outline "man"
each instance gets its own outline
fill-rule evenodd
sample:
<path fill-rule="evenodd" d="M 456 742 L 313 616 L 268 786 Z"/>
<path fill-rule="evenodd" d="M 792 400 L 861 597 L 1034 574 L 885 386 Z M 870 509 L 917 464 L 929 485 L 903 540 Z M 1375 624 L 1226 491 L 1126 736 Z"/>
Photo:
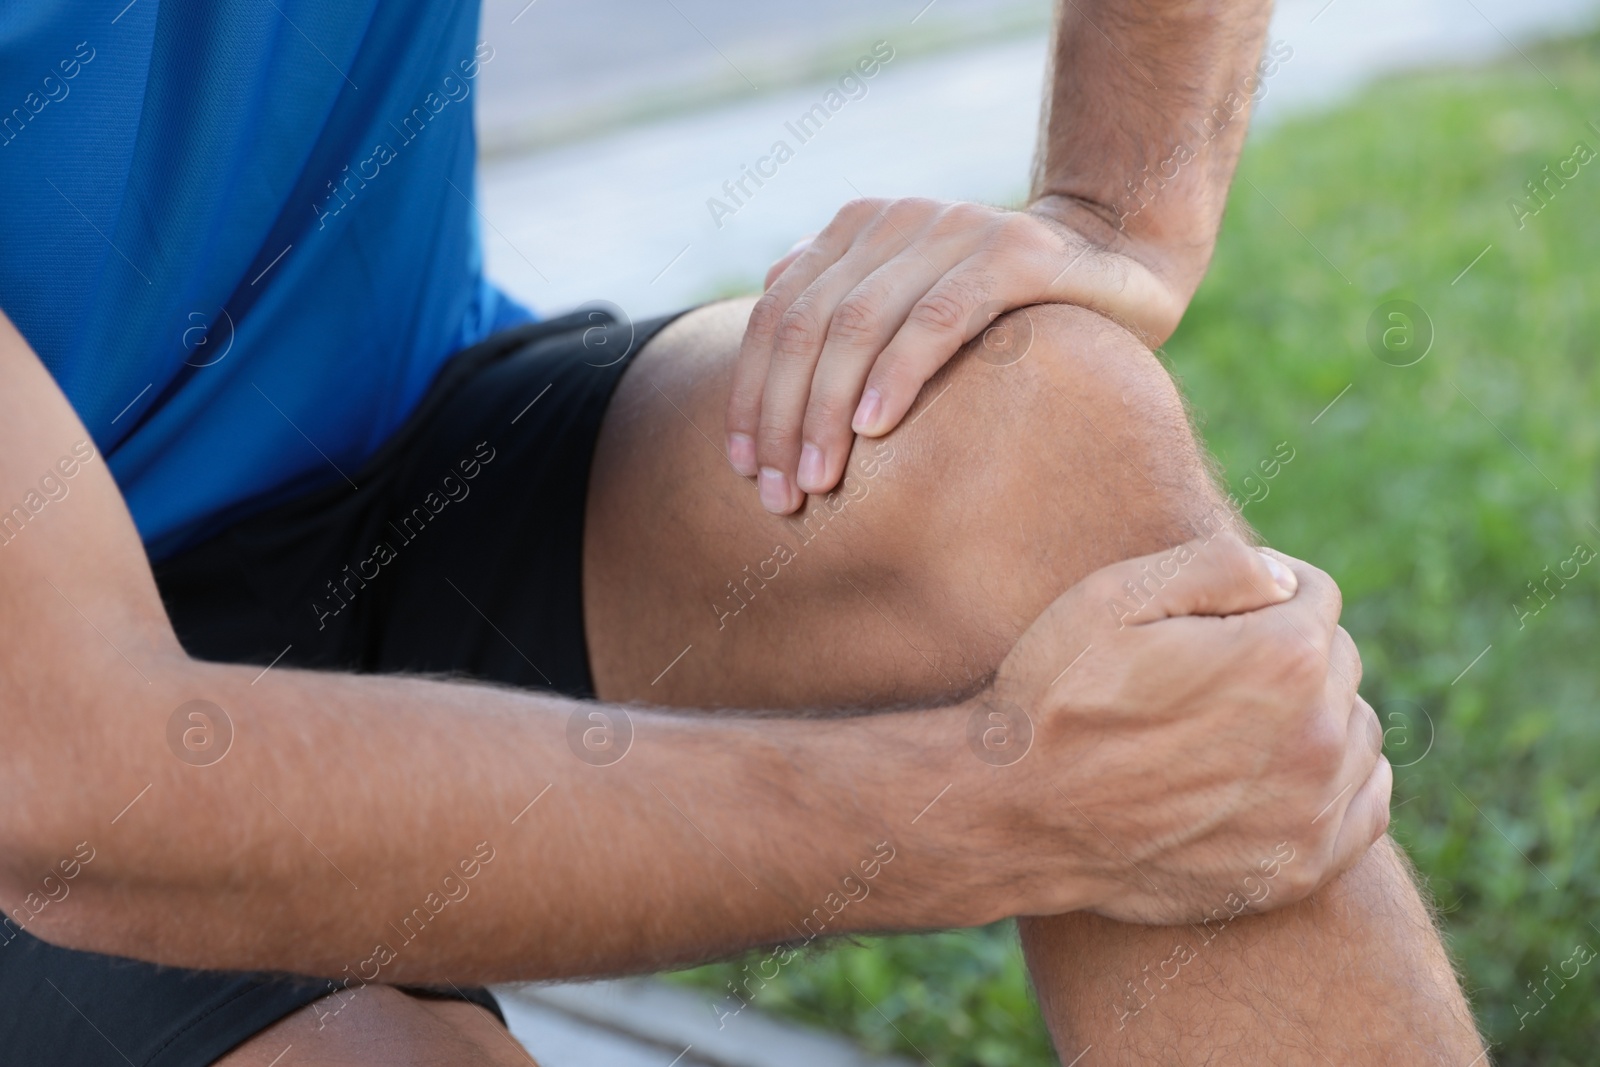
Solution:
<path fill-rule="evenodd" d="M 859 201 L 775 268 L 765 295 L 637 325 L 571 317 L 537 324 L 482 280 L 473 226 L 470 89 L 485 61 L 469 5 L 144 2 L 84 12 L 55 2 L 0 16 L 5 96 L 0 351 L 0 594 L 6 746 L 0 812 L 1 984 L 8 1063 L 254 1064 L 525 1063 L 476 983 L 636 972 L 855 931 L 930 929 L 1018 916 L 1041 1005 L 1065 1061 L 1103 1062 L 1468 1063 L 1482 1052 L 1445 954 L 1385 828 L 1390 774 L 1332 581 L 1309 565 L 1253 547 L 1212 484 L 1172 383 L 1147 348 L 1170 333 L 1207 264 L 1257 76 L 1268 5 L 1064 4 L 1033 206 L 1026 213 L 922 202 Z"/>

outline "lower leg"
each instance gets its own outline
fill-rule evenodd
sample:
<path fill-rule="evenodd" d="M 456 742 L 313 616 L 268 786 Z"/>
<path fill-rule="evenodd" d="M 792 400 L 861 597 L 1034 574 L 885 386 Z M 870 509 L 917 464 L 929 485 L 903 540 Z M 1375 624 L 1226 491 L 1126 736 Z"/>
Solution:
<path fill-rule="evenodd" d="M 733 473 L 717 449 L 730 365 L 748 307 L 736 304 L 703 309 L 658 336 L 622 382 L 596 453 L 586 537 L 586 611 L 596 680 L 602 698 L 695 706 L 814 707 L 939 699 L 980 685 L 1023 629 L 1055 595 L 1101 565 L 1177 544 L 1222 507 L 1170 380 L 1153 357 L 1120 331 L 1082 310 L 1044 306 L 1005 317 L 1012 335 L 993 351 L 968 351 L 930 385 L 902 428 L 880 442 L 858 442 L 844 487 L 824 502 L 809 501 L 803 519 L 777 519 L 761 511 L 750 484 Z M 1023 937 L 1044 1010 L 1065 1062 L 1093 1044 L 1097 1062 L 1208 1062 L 1219 1047 L 1255 1062 L 1440 1062 L 1462 1067 L 1482 1050 L 1437 936 L 1397 852 L 1385 842 L 1348 874 L 1303 904 L 1262 917 L 1237 918 L 1208 940 L 1189 928 L 1130 927 L 1082 914 L 1023 922 Z"/>
<path fill-rule="evenodd" d="M 1023 944 L 1045 1017 L 1064 1063 L 1092 1046 L 1095 1063 L 1207 1063 L 1209 1050 L 1226 1049 L 1230 1062 L 1316 1065 L 1344 1063 L 1469 1066 L 1482 1052 L 1472 1019 L 1428 912 L 1413 883 L 1408 862 L 1390 840 L 1382 839 L 1356 866 L 1304 902 L 1265 914 L 1186 927 L 1135 927 L 1084 914 L 1021 921 Z"/>

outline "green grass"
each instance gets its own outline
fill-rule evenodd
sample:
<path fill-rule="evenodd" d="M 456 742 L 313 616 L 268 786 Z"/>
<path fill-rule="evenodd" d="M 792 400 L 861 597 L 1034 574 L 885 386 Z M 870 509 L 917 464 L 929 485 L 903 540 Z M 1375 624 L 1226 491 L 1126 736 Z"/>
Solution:
<path fill-rule="evenodd" d="M 1527 583 L 1557 571 L 1579 543 L 1599 552 L 1600 387 L 1594 345 L 1600 334 L 1600 157 L 1589 163 L 1520 231 L 1508 203 L 1546 165 L 1568 158 L 1578 140 L 1600 151 L 1600 37 L 1527 50 L 1558 90 L 1519 56 L 1483 69 L 1410 75 L 1378 84 L 1349 104 L 1275 128 L 1247 148 L 1212 271 L 1165 355 L 1192 399 L 1205 436 L 1241 497 L 1254 464 L 1286 440 L 1296 455 L 1245 514 L 1272 543 L 1328 569 L 1346 593 L 1345 623 L 1364 651 L 1364 694 L 1386 720 L 1396 772 L 1394 832 L 1426 876 L 1497 1063 L 1554 1067 L 1594 1063 L 1600 1030 L 1600 959 L 1587 965 L 1541 1009 L 1526 985 L 1554 974 L 1579 944 L 1600 951 L 1600 715 L 1596 715 L 1600 557 L 1587 565 L 1536 615 L 1520 621 L 1513 604 L 1531 605 Z M 980 931 L 860 941 L 804 957 L 757 997 L 758 1005 L 855 1034 L 873 1048 L 925 1055 L 934 1064 L 1028 1065 L 1053 1063 L 1008 926 Z M 1435 333 L 1427 358 L 1407 368 L 1381 363 L 1367 345 L 1368 317 L 1390 298 L 1424 307 Z M 719 991 L 737 968 L 719 964 L 683 978 Z"/>

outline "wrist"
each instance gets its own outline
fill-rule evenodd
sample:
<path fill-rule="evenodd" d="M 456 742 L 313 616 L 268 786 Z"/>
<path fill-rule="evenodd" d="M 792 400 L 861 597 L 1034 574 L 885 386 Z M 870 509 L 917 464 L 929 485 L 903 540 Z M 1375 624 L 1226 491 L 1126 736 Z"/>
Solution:
<path fill-rule="evenodd" d="M 1125 220 L 1113 207 L 1080 197 L 1062 193 L 1039 196 L 1026 209 L 1028 213 L 1046 222 L 1064 238 L 1066 260 L 1054 282 L 1065 302 L 1081 303 L 1121 323 L 1153 349 L 1163 343 L 1176 329 L 1205 265 L 1192 272 L 1166 254 L 1163 245 L 1125 227 Z M 1079 289 L 1071 269 L 1080 265 L 1091 272 L 1095 285 L 1106 290 L 1091 289 L 1089 301 L 1072 298 Z"/>
<path fill-rule="evenodd" d="M 983 843 L 989 805 L 967 765 L 981 766 L 966 748 L 964 731 L 972 706 L 961 704 L 866 716 L 830 723 L 819 777 L 828 792 L 849 802 L 847 819 L 840 825 L 841 838 L 852 842 L 850 855 L 835 855 L 830 870 L 835 887 L 850 872 L 870 896 L 841 916 L 853 931 L 956 928 L 978 924 L 993 907 L 983 884 L 987 879 Z M 893 860 L 861 866 L 868 855 L 891 851 Z"/>
<path fill-rule="evenodd" d="M 976 926 L 1015 916 L 1060 914 L 1092 908 L 1101 902 L 1105 889 L 1082 838 L 1095 832 L 1073 804 L 1074 785 L 1069 772 L 1084 755 L 1075 738 L 1062 729 L 1060 713 L 1052 714 L 1026 693 L 990 687 L 950 710 L 958 713 L 959 754 L 952 769 L 953 786 L 943 800 L 962 797 L 962 811 L 939 827 L 952 835 L 961 857 L 951 865 L 965 876 L 949 887 L 951 911 L 962 916 L 962 925 Z"/>
<path fill-rule="evenodd" d="M 1063 852 L 1075 851 L 1059 832 L 1067 802 L 1051 785 L 1057 778 L 1033 734 L 1037 721 L 985 690 L 958 704 L 875 718 L 870 729 L 883 732 L 873 749 L 893 754 L 892 761 L 875 760 L 882 772 L 870 804 L 898 858 L 878 881 L 878 911 L 872 917 L 878 929 L 929 929 L 978 926 L 1016 915 L 1058 913 L 1090 906 L 1094 901 L 1091 883 Z"/>

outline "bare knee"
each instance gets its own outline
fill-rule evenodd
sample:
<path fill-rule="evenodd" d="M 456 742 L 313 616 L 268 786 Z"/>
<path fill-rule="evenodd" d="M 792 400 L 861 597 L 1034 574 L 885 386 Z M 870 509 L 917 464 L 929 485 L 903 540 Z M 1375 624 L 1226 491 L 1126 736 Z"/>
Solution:
<path fill-rule="evenodd" d="M 1038 305 L 1004 314 L 927 386 L 902 427 L 880 441 L 858 441 L 852 462 L 869 461 L 887 447 L 894 459 L 884 466 L 884 498 L 877 511 L 888 540 L 883 554 L 925 590 L 935 612 L 959 606 L 986 639 L 981 657 L 997 656 L 1057 594 L 1099 566 L 1181 542 L 1233 517 L 1215 490 L 1204 455 L 1194 438 L 1180 392 L 1160 361 L 1130 333 L 1091 311 L 1065 305 Z"/>
<path fill-rule="evenodd" d="M 1035 306 L 1005 314 L 933 379 L 899 428 L 882 438 L 856 440 L 841 486 L 787 517 L 768 515 L 714 443 L 747 307 L 735 302 L 687 316 L 653 342 L 619 387 L 597 449 L 585 536 L 585 622 L 598 689 L 605 698 L 751 706 L 888 702 L 959 693 L 988 677 L 1023 630 L 1053 598 L 1096 567 L 1184 540 L 1216 499 L 1177 390 L 1159 361 L 1125 331 L 1090 311 L 1058 305 Z"/>

